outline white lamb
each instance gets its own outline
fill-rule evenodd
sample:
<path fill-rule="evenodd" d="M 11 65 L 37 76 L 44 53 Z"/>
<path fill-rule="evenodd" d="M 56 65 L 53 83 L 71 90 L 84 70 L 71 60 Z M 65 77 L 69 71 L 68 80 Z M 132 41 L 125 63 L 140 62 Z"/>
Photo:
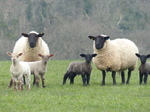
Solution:
<path fill-rule="evenodd" d="M 26 78 L 27 89 L 30 90 L 30 74 L 31 76 L 30 68 L 29 64 L 26 62 L 22 62 L 17 59 L 24 53 L 15 54 L 8 52 L 6 53 L 13 58 L 10 59 L 12 60 L 12 64 L 10 68 L 10 71 L 12 75 L 12 82 L 10 83 L 14 83 L 14 90 L 18 90 L 16 89 L 20 90 L 18 91 L 23 90 L 23 74 Z M 17 87 L 18 84 L 18 89 Z"/>
<path fill-rule="evenodd" d="M 42 37 L 44 34 L 45 33 L 40 33 L 40 34 L 35 31 L 32 31 L 28 34 L 22 33 L 22 37 L 17 41 L 14 47 L 13 52 L 14 53 L 18 54 L 18 53 L 22 52 L 24 55 L 20 57 L 19 56 L 19 60 L 23 61 L 27 61 L 29 62 L 41 60 L 41 57 L 37 56 L 37 54 L 39 54 L 48 55 L 50 52 L 48 46 L 42 38 Z"/>
<path fill-rule="evenodd" d="M 45 78 L 44 80 L 44 75 L 46 71 L 47 61 L 48 63 L 49 58 L 54 56 L 54 54 L 45 55 L 39 54 L 37 55 L 40 57 L 42 57 L 42 60 L 33 62 L 28 62 L 29 65 L 31 70 L 31 74 L 34 74 L 34 78 L 35 76 L 33 84 L 36 84 L 38 88 L 39 84 L 39 77 L 38 77 L 40 74 L 42 82 L 42 86 L 45 87 L 44 82 Z"/>
<path fill-rule="evenodd" d="M 94 53 L 98 54 L 97 55 L 93 60 L 94 63 L 98 69 L 102 71 L 103 76 L 102 85 L 105 85 L 105 81 L 106 71 L 112 71 L 113 82 L 114 86 L 116 83 L 115 76 L 116 72 L 121 72 L 122 79 L 122 83 L 125 83 L 124 72 L 124 70 L 128 69 L 128 78 L 126 82 L 126 84 L 129 84 L 130 76 L 131 76 L 131 72 L 135 69 L 137 62 L 138 58 L 134 54 L 139 52 L 137 47 L 131 40 L 125 39 L 119 39 L 111 40 L 109 39 L 110 37 L 106 35 L 100 35 L 100 36 L 93 37 L 95 36 L 89 36 L 90 39 L 95 40 L 93 44 Z"/>

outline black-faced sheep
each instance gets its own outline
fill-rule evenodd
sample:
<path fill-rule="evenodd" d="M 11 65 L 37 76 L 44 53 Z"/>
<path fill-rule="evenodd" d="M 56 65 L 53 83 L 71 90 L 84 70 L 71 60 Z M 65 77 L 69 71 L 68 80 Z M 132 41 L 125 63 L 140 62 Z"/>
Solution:
<path fill-rule="evenodd" d="M 137 53 L 135 55 L 140 59 L 141 63 L 141 65 L 139 67 L 139 75 L 140 83 L 139 83 L 141 86 L 143 79 L 143 75 L 144 77 L 144 84 L 148 83 L 147 82 L 148 74 L 150 74 L 150 62 L 146 62 L 147 58 L 150 58 L 150 54 L 146 55 L 141 55 Z"/>
<path fill-rule="evenodd" d="M 77 75 L 81 74 L 84 87 L 85 85 L 89 85 L 90 80 L 90 76 L 92 69 L 91 62 L 92 58 L 96 56 L 98 54 L 80 54 L 81 57 L 85 57 L 85 62 L 74 62 L 70 63 L 66 73 L 64 76 L 63 80 L 63 84 L 65 84 L 68 77 L 69 79 L 70 77 L 70 84 L 73 84 L 74 82 L 74 77 Z"/>
<path fill-rule="evenodd" d="M 31 70 L 31 74 L 34 74 L 34 78 L 35 76 L 34 80 L 34 84 L 36 84 L 38 88 L 39 84 L 39 77 L 38 76 L 40 75 L 42 82 L 42 86 L 45 87 L 44 80 L 45 80 L 44 77 L 45 72 L 46 74 L 47 66 L 46 68 L 49 58 L 54 56 L 54 54 L 45 55 L 39 54 L 37 55 L 40 57 L 42 57 L 42 60 L 33 62 L 28 62 L 29 65 Z"/>
<path fill-rule="evenodd" d="M 112 73 L 113 83 L 115 86 L 116 82 L 115 78 L 116 72 L 121 72 L 122 79 L 122 83 L 125 83 L 124 72 L 124 70 L 128 69 L 128 78 L 126 82 L 126 84 L 128 84 L 130 79 L 131 73 L 134 69 L 135 69 L 138 58 L 135 55 L 135 53 L 138 53 L 138 49 L 136 45 L 131 41 L 127 39 L 119 39 L 111 40 L 109 39 L 110 37 L 106 35 L 101 35 L 99 36 L 93 37 L 95 36 L 89 36 L 90 39 L 94 40 L 93 47 L 94 51 L 97 55 L 93 60 L 94 63 L 98 69 L 102 71 L 103 78 L 102 81 L 102 85 L 105 85 L 105 81 L 106 71 L 111 71 Z"/>
<path fill-rule="evenodd" d="M 11 57 L 12 63 L 10 69 L 10 71 L 12 75 L 12 81 L 14 84 L 14 90 L 18 90 L 16 89 L 20 90 L 18 91 L 23 90 L 23 74 L 26 78 L 27 89 L 30 90 L 30 75 L 31 77 L 30 67 L 28 63 L 26 62 L 22 62 L 17 59 L 23 54 L 21 53 L 17 54 L 13 54 L 9 52 L 7 52 L 8 55 L 12 57 L 12 59 Z M 17 87 L 18 84 L 18 89 Z"/>

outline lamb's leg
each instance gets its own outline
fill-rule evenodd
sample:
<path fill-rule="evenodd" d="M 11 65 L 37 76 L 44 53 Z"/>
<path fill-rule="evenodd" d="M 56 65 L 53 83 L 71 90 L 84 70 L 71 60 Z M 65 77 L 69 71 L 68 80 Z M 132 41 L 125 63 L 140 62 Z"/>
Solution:
<path fill-rule="evenodd" d="M 140 83 L 139 83 L 141 86 L 143 78 L 143 74 L 139 72 L 139 77 Z"/>
<path fill-rule="evenodd" d="M 13 82 L 12 77 L 8 86 L 10 89 L 13 84 Z"/>
<path fill-rule="evenodd" d="M 64 76 L 63 80 L 63 84 L 66 84 L 66 81 L 68 77 L 68 76 L 71 74 L 67 72 Z"/>
<path fill-rule="evenodd" d="M 26 82 L 25 79 L 26 81 L 24 74 L 23 76 L 24 84 L 26 84 Z"/>
<path fill-rule="evenodd" d="M 122 84 L 125 84 L 125 75 L 124 71 L 121 72 Z"/>
<path fill-rule="evenodd" d="M 83 86 L 86 86 L 86 82 L 87 80 L 85 76 L 86 75 L 82 75 L 81 73 L 83 84 Z"/>
<path fill-rule="evenodd" d="M 35 76 L 35 80 L 37 87 L 39 87 L 39 83 L 40 79 L 36 73 Z"/>
<path fill-rule="evenodd" d="M 73 73 L 72 72 L 70 79 L 70 84 L 74 84 L 74 79 L 77 74 Z"/>
<path fill-rule="evenodd" d="M 33 84 L 34 86 L 36 83 L 35 78 L 35 74 L 32 75 L 34 75 Z"/>
<path fill-rule="evenodd" d="M 148 74 L 146 72 L 144 75 L 144 84 L 148 83 L 147 82 Z"/>
<path fill-rule="evenodd" d="M 89 85 L 90 79 L 90 74 L 85 75 L 87 76 L 87 85 Z"/>
<path fill-rule="evenodd" d="M 113 71 L 112 72 L 113 84 L 114 85 L 116 85 L 116 81 L 115 77 L 116 73 L 117 72 Z"/>
<path fill-rule="evenodd" d="M 105 85 L 105 81 L 106 73 L 103 69 L 102 71 L 102 85 L 101 83 L 102 86 Z"/>
<path fill-rule="evenodd" d="M 42 85 L 44 89 L 45 88 L 45 84 L 44 79 L 45 81 L 44 76 L 44 74 L 41 74 Z"/>
<path fill-rule="evenodd" d="M 13 81 L 14 87 L 15 92 L 17 90 L 17 86 L 15 81 Z"/>
<path fill-rule="evenodd" d="M 22 87 L 21 89 L 22 85 L 22 82 L 20 78 L 18 81 L 18 91 L 21 91 Z"/>

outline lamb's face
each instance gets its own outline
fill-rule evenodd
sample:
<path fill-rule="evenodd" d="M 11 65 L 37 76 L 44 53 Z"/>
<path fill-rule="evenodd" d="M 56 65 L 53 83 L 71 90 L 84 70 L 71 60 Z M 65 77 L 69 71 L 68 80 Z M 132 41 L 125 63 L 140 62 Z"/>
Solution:
<path fill-rule="evenodd" d="M 32 32 L 28 34 L 22 33 L 23 36 L 28 38 L 30 47 L 32 48 L 36 47 L 36 44 L 38 40 L 38 37 L 42 37 L 44 34 L 45 33 L 40 33 L 40 34 L 33 32 L 32 34 Z"/>
<path fill-rule="evenodd" d="M 137 58 L 138 56 L 142 64 L 145 64 L 148 57 L 149 59 L 150 55 L 141 55 L 136 53 L 135 56 L 136 54 Z"/>
<path fill-rule="evenodd" d="M 103 35 L 99 35 L 101 36 L 95 36 L 97 37 L 91 36 L 89 36 L 89 38 L 95 41 L 95 48 L 98 49 L 102 49 L 104 47 L 105 43 L 105 41 L 109 39 L 109 36 Z"/>
<path fill-rule="evenodd" d="M 14 64 L 17 63 L 19 56 L 20 56 L 24 53 L 15 54 L 8 52 L 7 53 L 10 57 L 11 55 L 11 59 Z"/>
<path fill-rule="evenodd" d="M 42 57 L 42 62 L 43 60 L 44 64 L 48 64 L 47 63 L 49 59 L 49 58 L 54 56 L 54 54 L 46 55 L 38 54 L 38 56 Z"/>
<path fill-rule="evenodd" d="M 96 56 L 98 54 L 80 54 L 81 57 L 85 57 L 86 62 L 89 63 L 91 62 L 92 58 Z"/>

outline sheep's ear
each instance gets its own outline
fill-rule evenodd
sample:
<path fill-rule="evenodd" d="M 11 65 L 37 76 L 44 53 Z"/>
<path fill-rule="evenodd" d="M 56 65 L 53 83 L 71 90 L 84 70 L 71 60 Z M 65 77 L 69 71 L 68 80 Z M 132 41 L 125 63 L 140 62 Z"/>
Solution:
<path fill-rule="evenodd" d="M 148 53 L 147 58 L 150 58 L 150 54 L 149 55 Z"/>
<path fill-rule="evenodd" d="M 93 57 L 97 56 L 97 54 L 92 54 L 92 58 Z"/>
<path fill-rule="evenodd" d="M 136 53 L 134 54 L 138 57 L 140 57 L 140 54 Z"/>
<path fill-rule="evenodd" d="M 17 57 L 21 56 L 23 53 L 19 53 Z"/>
<path fill-rule="evenodd" d="M 49 58 L 54 56 L 54 54 L 51 54 L 50 53 Z"/>
<path fill-rule="evenodd" d="M 30 36 L 28 34 L 24 33 L 22 33 L 22 36 L 26 37 Z"/>
<path fill-rule="evenodd" d="M 38 37 L 42 37 L 44 34 L 45 33 L 42 33 L 38 34 Z"/>
<path fill-rule="evenodd" d="M 85 54 L 80 54 L 81 57 L 85 57 Z"/>
<path fill-rule="evenodd" d="M 95 40 L 95 37 L 91 36 L 88 36 L 91 40 Z"/>
<path fill-rule="evenodd" d="M 104 40 L 107 40 L 111 37 L 108 36 L 104 38 L 106 39 Z"/>
<path fill-rule="evenodd" d="M 43 55 L 42 54 L 38 54 L 38 56 L 43 57 Z"/>
<path fill-rule="evenodd" d="M 7 53 L 10 57 L 12 54 L 13 53 L 7 52 Z"/>

